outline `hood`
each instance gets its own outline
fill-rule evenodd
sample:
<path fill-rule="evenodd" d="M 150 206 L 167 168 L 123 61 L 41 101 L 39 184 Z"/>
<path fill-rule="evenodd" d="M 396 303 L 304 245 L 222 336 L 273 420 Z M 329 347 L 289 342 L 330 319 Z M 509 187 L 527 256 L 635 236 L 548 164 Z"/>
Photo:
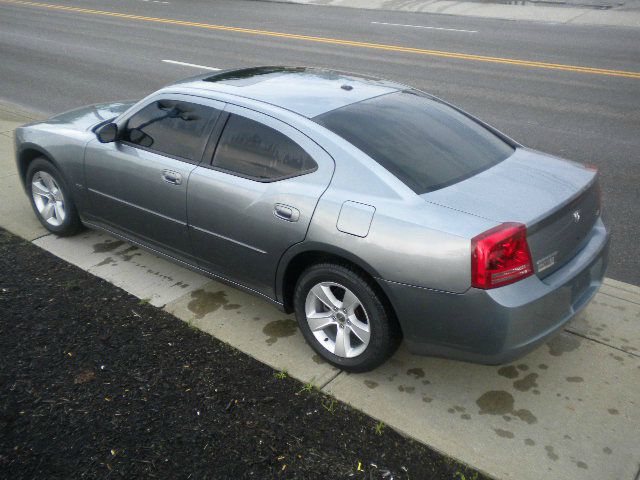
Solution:
<path fill-rule="evenodd" d="M 513 155 L 495 166 L 461 182 L 439 190 L 421 195 L 423 200 L 499 222 L 519 222 L 531 227 L 554 212 L 561 209 L 591 186 L 595 179 L 597 172 L 578 163 L 558 158 L 528 149 L 518 148 Z"/>
<path fill-rule="evenodd" d="M 72 128 L 80 130 L 86 130 L 101 122 L 115 118 L 129 108 L 136 101 L 122 101 L 118 102 L 90 105 L 65 112 L 54 116 L 44 122 L 48 124 L 65 124 Z"/>

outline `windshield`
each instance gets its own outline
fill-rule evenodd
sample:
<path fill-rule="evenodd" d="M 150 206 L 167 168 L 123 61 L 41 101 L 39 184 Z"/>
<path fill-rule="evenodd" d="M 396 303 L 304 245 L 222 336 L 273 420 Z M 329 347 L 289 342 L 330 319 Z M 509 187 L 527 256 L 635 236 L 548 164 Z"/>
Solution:
<path fill-rule="evenodd" d="M 493 166 L 510 156 L 514 150 L 510 145 L 482 126 L 461 113 L 444 104 L 412 92 L 404 91 L 376 97 L 331 111 L 314 118 L 314 120 L 351 143 L 379 163 L 414 191 L 419 194 L 430 192 L 461 181 Z"/>

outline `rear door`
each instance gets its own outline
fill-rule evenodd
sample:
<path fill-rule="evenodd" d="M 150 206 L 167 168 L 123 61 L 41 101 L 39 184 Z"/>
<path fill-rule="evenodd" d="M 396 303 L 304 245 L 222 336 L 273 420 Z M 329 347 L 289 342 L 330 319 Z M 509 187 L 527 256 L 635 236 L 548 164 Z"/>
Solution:
<path fill-rule="evenodd" d="M 331 180 L 334 168 L 333 159 L 315 143 L 296 129 L 270 116 L 238 106 L 227 105 L 228 117 L 210 162 L 205 161 L 190 175 L 187 205 L 194 254 L 205 262 L 210 270 L 273 298 L 275 274 L 279 259 L 287 248 L 304 239 L 317 202 Z"/>
<path fill-rule="evenodd" d="M 190 254 L 190 241 L 187 225 L 186 195 L 189 176 L 201 159 L 205 144 L 213 125 L 224 107 L 223 103 L 181 95 L 162 95 L 149 100 L 119 126 L 121 131 L 119 140 L 112 143 L 102 144 L 95 140 L 88 145 L 85 156 L 85 177 L 91 203 L 91 214 L 100 222 L 128 232 L 148 243 L 183 254 Z"/>

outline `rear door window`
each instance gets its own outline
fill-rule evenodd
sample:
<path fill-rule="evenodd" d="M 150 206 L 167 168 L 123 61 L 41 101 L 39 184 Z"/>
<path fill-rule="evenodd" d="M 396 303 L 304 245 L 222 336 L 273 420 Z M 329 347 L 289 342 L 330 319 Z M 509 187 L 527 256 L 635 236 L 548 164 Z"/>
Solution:
<path fill-rule="evenodd" d="M 223 131 L 213 158 L 213 167 L 241 176 L 260 181 L 275 181 L 311 172 L 317 170 L 317 164 L 306 151 L 291 139 L 282 133 L 266 125 L 239 115 L 231 114 Z"/>
<path fill-rule="evenodd" d="M 199 161 L 209 128 L 210 123 L 217 118 L 220 112 L 212 107 L 186 102 L 166 99 L 154 102 L 141 109 L 128 120 L 124 130 L 122 140 L 136 146 L 163 154 L 195 162 Z"/>
<path fill-rule="evenodd" d="M 349 105 L 326 113 L 314 118 L 315 121 L 337 134 L 358 148 L 380 164 L 418 194 L 433 191 L 461 181 L 491 167 L 510 156 L 514 150 L 509 144 L 467 116 L 444 104 L 413 92 L 405 91 L 385 95 Z"/>

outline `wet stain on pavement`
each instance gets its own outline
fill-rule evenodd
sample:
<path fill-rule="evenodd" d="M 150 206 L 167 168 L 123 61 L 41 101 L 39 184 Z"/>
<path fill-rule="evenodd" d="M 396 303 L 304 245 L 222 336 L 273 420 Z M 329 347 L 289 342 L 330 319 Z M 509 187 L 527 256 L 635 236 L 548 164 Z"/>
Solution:
<path fill-rule="evenodd" d="M 99 243 L 93 245 L 93 253 L 101 253 L 108 252 L 112 251 L 121 246 L 126 242 L 119 240 L 106 240 L 106 241 Z"/>
<path fill-rule="evenodd" d="M 542 370 L 547 370 L 548 368 L 549 367 L 545 364 L 540 364 L 539 363 L 538 368 Z"/>
<path fill-rule="evenodd" d="M 278 338 L 288 337 L 294 335 L 297 330 L 297 322 L 290 319 L 283 319 L 270 322 L 263 328 L 263 333 L 269 337 L 265 340 L 268 345 L 272 345 L 277 342 Z"/>
<path fill-rule="evenodd" d="M 501 429 L 494 429 L 494 432 L 499 436 L 503 438 L 512 439 L 514 438 L 514 434 L 510 431 L 505 430 Z"/>
<path fill-rule="evenodd" d="M 584 380 L 582 377 L 578 376 L 572 376 L 570 377 L 566 377 L 566 381 L 572 383 L 580 383 L 584 381 Z"/>
<path fill-rule="evenodd" d="M 535 446 L 535 441 L 529 438 L 528 438 L 524 440 L 525 445 L 530 446 Z"/>
<path fill-rule="evenodd" d="M 513 412 L 513 414 L 521 420 L 531 425 L 537 423 L 537 419 L 529 410 L 525 409 L 520 409 L 518 410 Z"/>
<path fill-rule="evenodd" d="M 480 414 L 501 415 L 505 415 L 513 411 L 514 403 L 514 399 L 511 394 L 505 391 L 490 391 L 485 393 L 477 399 L 476 403 L 480 408 Z"/>
<path fill-rule="evenodd" d="M 199 288 L 191 293 L 191 300 L 186 307 L 195 315 L 195 318 L 203 318 L 204 316 L 221 308 L 227 310 L 240 308 L 240 305 L 234 304 L 230 304 L 226 297 L 225 291 L 209 292 Z"/>
<path fill-rule="evenodd" d="M 610 352 L 610 356 L 619 362 L 624 363 L 624 358 L 618 355 L 611 353 Z"/>
<path fill-rule="evenodd" d="M 130 252 L 135 252 L 140 249 L 139 248 L 135 246 L 131 246 L 121 252 L 118 252 L 118 255 L 122 257 L 123 261 L 129 262 L 127 261 L 129 261 L 136 256 L 140 256 L 143 254 L 139 253 L 132 253 Z"/>
<path fill-rule="evenodd" d="M 533 373 L 527 375 L 523 378 L 514 382 L 513 387 L 520 391 L 525 392 L 535 387 L 539 387 L 536 382 L 539 374 Z"/>
<path fill-rule="evenodd" d="M 370 380 L 365 380 L 364 383 L 369 389 L 373 389 L 377 387 L 379 385 L 377 382 Z"/>
<path fill-rule="evenodd" d="M 518 377 L 519 373 L 518 369 L 514 366 L 506 366 L 499 369 L 498 370 L 498 374 L 504 377 L 512 379 Z"/>
<path fill-rule="evenodd" d="M 604 453 L 609 455 L 610 454 L 612 453 L 612 449 L 608 447 L 604 447 L 603 450 Z"/>
<path fill-rule="evenodd" d="M 415 387 L 400 385 L 397 387 L 400 392 L 412 393 L 415 391 Z"/>
<path fill-rule="evenodd" d="M 614 415 L 618 415 L 619 413 L 620 412 L 616 409 L 614 408 L 610 408 L 607 410 L 609 414 Z"/>
<path fill-rule="evenodd" d="M 407 370 L 407 375 L 412 376 L 413 376 L 417 379 L 423 378 L 425 375 L 424 369 L 420 368 L 412 368 Z"/>
<path fill-rule="evenodd" d="M 528 365 L 524 364 L 521 364 L 517 365 L 517 368 L 522 371 L 527 371 L 529 369 Z"/>
<path fill-rule="evenodd" d="M 566 353 L 576 350 L 580 346 L 581 342 L 575 336 L 563 334 L 556 337 L 551 340 L 547 345 L 550 355 L 555 356 L 560 356 Z"/>
<path fill-rule="evenodd" d="M 545 448 L 547 453 L 547 457 L 552 460 L 555 461 L 556 461 L 560 458 L 559 457 L 554 451 L 554 447 L 549 445 L 545 446 Z"/>
<path fill-rule="evenodd" d="M 468 414 L 462 414 L 460 418 L 464 420 L 470 420 L 471 418 L 472 417 Z"/>
<path fill-rule="evenodd" d="M 431 403 L 433 400 L 432 398 L 427 396 L 423 396 L 422 399 L 423 402 L 427 403 Z"/>
<path fill-rule="evenodd" d="M 111 256 L 109 256 L 95 266 L 98 267 L 106 265 L 115 263 L 115 262 Z"/>
<path fill-rule="evenodd" d="M 326 363 L 326 361 L 321 357 L 317 354 L 312 355 L 312 359 L 316 364 L 321 365 Z M 253 319 L 255 320 L 256 318 L 260 319 L 257 317 Z"/>
<path fill-rule="evenodd" d="M 588 469 L 588 465 L 584 462 L 582 461 L 578 461 L 576 464 L 578 468 L 584 469 Z"/>
<path fill-rule="evenodd" d="M 477 399 L 476 403 L 480 408 L 479 414 L 501 415 L 506 416 L 510 414 L 529 424 L 533 424 L 537 422 L 537 418 L 528 410 L 524 409 L 514 410 L 514 397 L 509 393 L 505 391 L 490 391 L 485 393 Z"/>

